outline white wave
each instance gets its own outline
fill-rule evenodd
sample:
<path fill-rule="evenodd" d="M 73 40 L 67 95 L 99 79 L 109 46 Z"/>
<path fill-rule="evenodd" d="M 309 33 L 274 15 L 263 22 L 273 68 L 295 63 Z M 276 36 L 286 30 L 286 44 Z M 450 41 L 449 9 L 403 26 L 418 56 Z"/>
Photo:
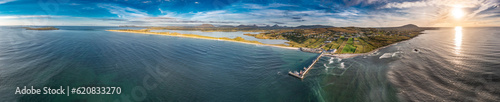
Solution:
<path fill-rule="evenodd" d="M 345 67 L 345 66 L 343 61 L 340 65 L 340 68 L 344 69 Z"/>
<path fill-rule="evenodd" d="M 325 71 L 329 71 L 327 70 L 331 67 L 329 67 L 325 64 L 324 63 L 325 69 Z"/>
<path fill-rule="evenodd" d="M 367 55 L 369 56 L 375 56 L 379 54 L 379 52 L 375 52 L 373 53 Z"/>
<path fill-rule="evenodd" d="M 335 58 L 331 57 L 330 56 L 329 63 L 329 64 L 333 63 L 333 59 Z"/>
<path fill-rule="evenodd" d="M 400 57 L 402 53 L 403 55 L 403 52 L 402 51 L 398 51 L 394 53 L 393 53 L 391 57 Z"/>
<path fill-rule="evenodd" d="M 383 55 L 378 58 L 380 59 L 387 58 L 391 58 L 393 54 L 394 53 L 384 53 Z"/>

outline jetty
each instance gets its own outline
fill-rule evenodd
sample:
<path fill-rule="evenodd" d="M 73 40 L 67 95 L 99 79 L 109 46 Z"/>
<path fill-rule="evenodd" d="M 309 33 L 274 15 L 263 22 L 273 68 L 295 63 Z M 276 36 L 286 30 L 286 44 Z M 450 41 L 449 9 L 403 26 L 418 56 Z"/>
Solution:
<path fill-rule="evenodd" d="M 313 63 L 309 66 L 310 67 L 304 68 L 304 71 L 302 70 L 298 72 L 297 71 L 291 72 L 293 71 L 289 71 L 289 75 L 291 75 L 298 78 L 303 79 L 304 79 L 304 77 L 310 70 L 310 68 L 311 70 L 313 66 L 323 55 L 323 53 L 321 53 L 314 61 L 313 59 Z"/>

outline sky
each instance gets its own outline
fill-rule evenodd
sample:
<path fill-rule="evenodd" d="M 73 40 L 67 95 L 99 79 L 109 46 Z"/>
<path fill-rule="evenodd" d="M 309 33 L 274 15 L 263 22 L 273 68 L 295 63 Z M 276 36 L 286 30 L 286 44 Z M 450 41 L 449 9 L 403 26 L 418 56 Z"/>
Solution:
<path fill-rule="evenodd" d="M 325 25 L 343 27 L 349 26 L 370 27 L 387 27 L 400 26 L 408 24 L 414 24 L 419 26 L 434 27 L 446 27 L 463 26 L 470 27 L 493 26 L 500 26 L 500 0 L 0 0 L 0 25 L 53 25 L 76 26 L 107 26 L 130 25 L 153 26 L 185 26 L 206 24 L 221 25 L 253 25 L 262 26 L 271 25 L 290 26 L 288 27 L 303 25 Z"/>

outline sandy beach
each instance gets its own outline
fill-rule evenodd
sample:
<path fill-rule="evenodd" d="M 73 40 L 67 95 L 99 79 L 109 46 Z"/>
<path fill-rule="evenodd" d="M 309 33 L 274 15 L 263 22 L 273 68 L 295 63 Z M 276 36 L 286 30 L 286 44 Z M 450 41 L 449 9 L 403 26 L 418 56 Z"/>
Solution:
<path fill-rule="evenodd" d="M 168 36 L 183 37 L 190 38 L 203 39 L 214 40 L 221 41 L 225 41 L 241 43 L 248 44 L 259 45 L 275 47 L 288 49 L 295 50 L 299 50 L 299 48 L 293 47 L 288 47 L 279 45 L 269 44 L 258 43 L 246 42 L 238 41 L 234 40 L 224 39 L 212 37 L 203 37 L 191 36 L 187 36 L 183 34 L 176 34 L 161 32 L 144 32 L 134 31 L 116 30 L 107 30 L 105 31 L 122 32 L 132 33 L 145 34 L 162 35 Z"/>

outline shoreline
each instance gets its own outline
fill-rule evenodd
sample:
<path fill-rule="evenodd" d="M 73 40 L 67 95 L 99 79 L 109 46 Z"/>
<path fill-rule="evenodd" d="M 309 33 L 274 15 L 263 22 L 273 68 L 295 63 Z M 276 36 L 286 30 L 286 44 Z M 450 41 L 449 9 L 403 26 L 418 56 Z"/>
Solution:
<path fill-rule="evenodd" d="M 185 34 L 175 34 L 168 32 L 149 32 L 133 31 L 115 30 L 105 30 L 107 31 L 118 32 L 133 33 L 142 34 L 161 35 L 177 37 L 191 38 L 200 39 L 212 40 L 223 41 L 234 42 L 246 44 L 258 45 L 274 47 L 283 48 L 285 49 L 298 50 L 300 51 L 300 48 L 295 47 L 279 46 L 281 45 L 266 44 L 258 42 L 259 43 L 251 42 L 247 42 L 234 40 L 229 38 L 230 39 L 224 39 L 212 37 L 204 36 L 199 36 L 201 35 L 195 36 L 189 36 Z M 343 59 L 357 57 L 357 56 L 373 54 L 374 53 L 381 49 L 394 45 L 401 42 L 413 39 L 412 37 L 411 39 L 409 39 L 401 41 L 375 49 L 369 52 L 362 53 L 344 54 L 324 54 L 324 56 L 335 57 Z"/>
<path fill-rule="evenodd" d="M 275 45 L 271 44 L 255 43 L 239 41 L 224 39 L 207 37 L 203 37 L 187 36 L 183 34 L 171 34 L 170 32 L 166 33 L 156 32 L 144 32 L 132 31 L 114 30 L 107 30 L 105 31 L 120 32 L 133 33 L 144 34 L 161 35 L 177 37 L 191 38 L 202 39 L 210 40 L 225 41 L 241 43 L 245 44 L 260 45 L 274 47 L 282 48 L 287 49 L 295 50 L 299 50 L 299 48 L 294 47 L 290 47 Z"/>
<path fill-rule="evenodd" d="M 363 55 L 367 55 L 372 54 L 379 51 L 381 49 L 389 47 L 395 45 L 399 43 L 413 39 L 413 38 L 409 38 L 411 39 L 404 40 L 391 44 L 381 47 L 380 47 L 369 52 L 362 53 L 352 54 L 325 54 L 324 56 L 336 57 L 339 58 L 343 59 L 347 58 L 351 58 Z M 414 38 L 417 37 L 418 37 L 418 35 L 414 37 Z"/>

